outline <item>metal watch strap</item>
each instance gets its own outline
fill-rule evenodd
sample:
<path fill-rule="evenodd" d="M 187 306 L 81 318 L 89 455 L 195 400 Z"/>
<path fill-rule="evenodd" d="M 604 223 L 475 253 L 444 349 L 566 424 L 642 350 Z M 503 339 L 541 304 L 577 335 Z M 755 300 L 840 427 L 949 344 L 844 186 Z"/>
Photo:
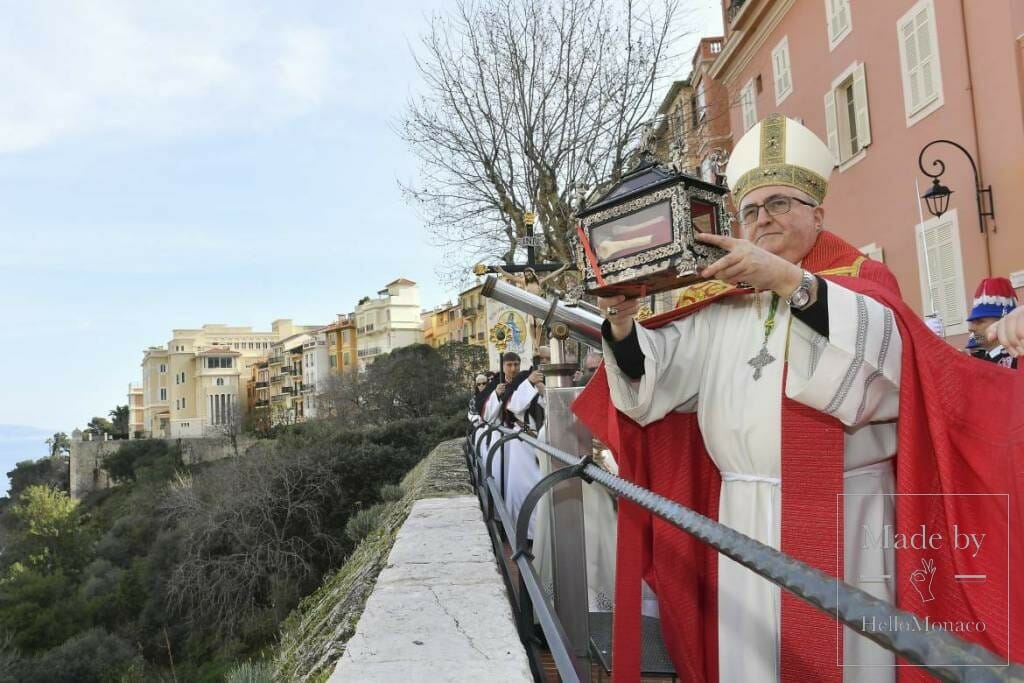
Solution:
<path fill-rule="evenodd" d="M 799 310 L 803 310 L 811 304 L 810 292 L 815 280 L 815 276 L 807 270 L 803 270 L 800 283 L 791 295 L 788 297 L 787 302 L 790 306 Z M 802 301 L 800 300 L 806 298 L 806 299 Z"/>

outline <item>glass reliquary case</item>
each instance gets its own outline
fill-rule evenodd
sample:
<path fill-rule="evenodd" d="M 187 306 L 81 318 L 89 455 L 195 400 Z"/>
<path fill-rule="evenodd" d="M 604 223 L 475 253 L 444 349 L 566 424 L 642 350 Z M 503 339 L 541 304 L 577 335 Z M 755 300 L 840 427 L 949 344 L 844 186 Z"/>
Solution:
<path fill-rule="evenodd" d="M 730 222 L 725 202 L 726 188 L 680 173 L 652 161 L 647 161 L 625 176 L 608 191 L 591 204 L 577 211 L 577 231 L 571 237 L 577 266 L 584 282 L 569 298 L 576 298 L 583 293 L 604 296 L 623 295 L 637 297 L 686 286 L 702 279 L 699 274 L 704 268 L 726 254 L 724 250 L 696 240 L 696 233 L 731 235 Z"/>

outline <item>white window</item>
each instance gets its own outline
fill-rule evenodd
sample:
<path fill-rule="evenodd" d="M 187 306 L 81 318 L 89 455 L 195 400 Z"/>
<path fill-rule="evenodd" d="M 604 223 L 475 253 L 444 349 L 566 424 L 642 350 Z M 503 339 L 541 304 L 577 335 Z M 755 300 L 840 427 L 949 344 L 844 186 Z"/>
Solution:
<path fill-rule="evenodd" d="M 160 399 L 160 401 L 166 401 L 167 399 L 167 389 L 162 387 L 159 391 Z"/>
<path fill-rule="evenodd" d="M 181 401 L 181 408 L 185 410 L 186 402 L 185 398 L 182 398 Z"/>
<path fill-rule="evenodd" d="M 707 109 L 705 89 L 705 82 L 702 80 L 697 89 L 696 98 L 695 125 L 703 122 L 706 118 Z"/>
<path fill-rule="evenodd" d="M 933 0 L 922 0 L 896 22 L 902 71 L 906 119 L 908 127 L 943 105 L 943 95 L 937 33 Z"/>
<path fill-rule="evenodd" d="M 955 209 L 944 213 L 942 217 L 930 219 L 917 226 L 916 232 L 923 315 L 927 315 L 934 310 L 941 316 L 947 335 L 967 333 L 965 288 L 957 212 Z"/>
<path fill-rule="evenodd" d="M 165 374 L 167 370 L 167 368 L 166 364 L 160 364 L 159 367 L 159 371 L 161 374 Z"/>
<path fill-rule="evenodd" d="M 742 114 L 743 131 L 750 130 L 757 122 L 755 86 L 754 79 L 750 79 L 741 91 L 740 96 L 740 102 Z"/>
<path fill-rule="evenodd" d="M 865 71 L 863 63 L 855 63 L 848 68 L 832 83 L 832 88 L 824 95 L 824 105 L 828 146 L 832 152 L 837 164 L 842 170 L 862 158 L 861 152 L 871 143 L 871 135 Z"/>
<path fill-rule="evenodd" d="M 775 91 L 775 102 L 777 106 L 793 91 L 788 44 L 788 37 L 786 37 L 772 50 L 772 60 Z"/>
<path fill-rule="evenodd" d="M 216 379 L 216 385 L 219 386 L 223 386 L 224 384 L 224 378 L 220 378 L 220 377 Z"/>
<path fill-rule="evenodd" d="M 852 28 L 850 5 L 849 0 L 825 0 L 827 24 L 830 51 L 834 49 L 850 32 Z"/>
<path fill-rule="evenodd" d="M 858 249 L 858 250 L 867 257 L 878 262 L 884 262 L 884 253 L 883 248 L 873 242 Z"/>

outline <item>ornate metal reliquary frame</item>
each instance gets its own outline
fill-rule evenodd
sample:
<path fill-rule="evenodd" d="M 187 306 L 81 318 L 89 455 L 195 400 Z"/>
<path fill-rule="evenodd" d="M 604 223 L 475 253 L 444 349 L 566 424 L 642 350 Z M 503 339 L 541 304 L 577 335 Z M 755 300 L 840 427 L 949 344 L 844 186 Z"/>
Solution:
<path fill-rule="evenodd" d="M 575 261 L 583 277 L 582 290 L 589 294 L 608 296 L 619 294 L 636 297 L 682 287 L 702 279 L 698 273 L 726 253 L 722 249 L 695 240 L 695 232 L 711 232 L 731 236 L 730 221 L 724 199 L 725 189 L 673 172 L 669 174 L 659 169 L 655 183 L 615 197 L 616 188 L 590 208 L 577 213 L 580 234 L 574 238 Z"/>

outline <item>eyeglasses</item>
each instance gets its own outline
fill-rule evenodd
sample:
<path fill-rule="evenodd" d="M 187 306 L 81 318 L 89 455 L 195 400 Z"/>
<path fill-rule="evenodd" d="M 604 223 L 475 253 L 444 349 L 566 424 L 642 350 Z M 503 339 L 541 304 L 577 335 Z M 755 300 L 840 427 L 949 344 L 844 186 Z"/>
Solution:
<path fill-rule="evenodd" d="M 792 202 L 795 201 L 813 208 L 817 205 L 798 198 L 782 195 L 771 197 L 762 204 L 751 204 L 743 207 L 737 212 L 736 216 L 740 223 L 744 225 L 750 225 L 756 222 L 758 218 L 760 210 L 763 206 L 768 215 L 776 216 L 788 213 L 792 207 Z"/>

